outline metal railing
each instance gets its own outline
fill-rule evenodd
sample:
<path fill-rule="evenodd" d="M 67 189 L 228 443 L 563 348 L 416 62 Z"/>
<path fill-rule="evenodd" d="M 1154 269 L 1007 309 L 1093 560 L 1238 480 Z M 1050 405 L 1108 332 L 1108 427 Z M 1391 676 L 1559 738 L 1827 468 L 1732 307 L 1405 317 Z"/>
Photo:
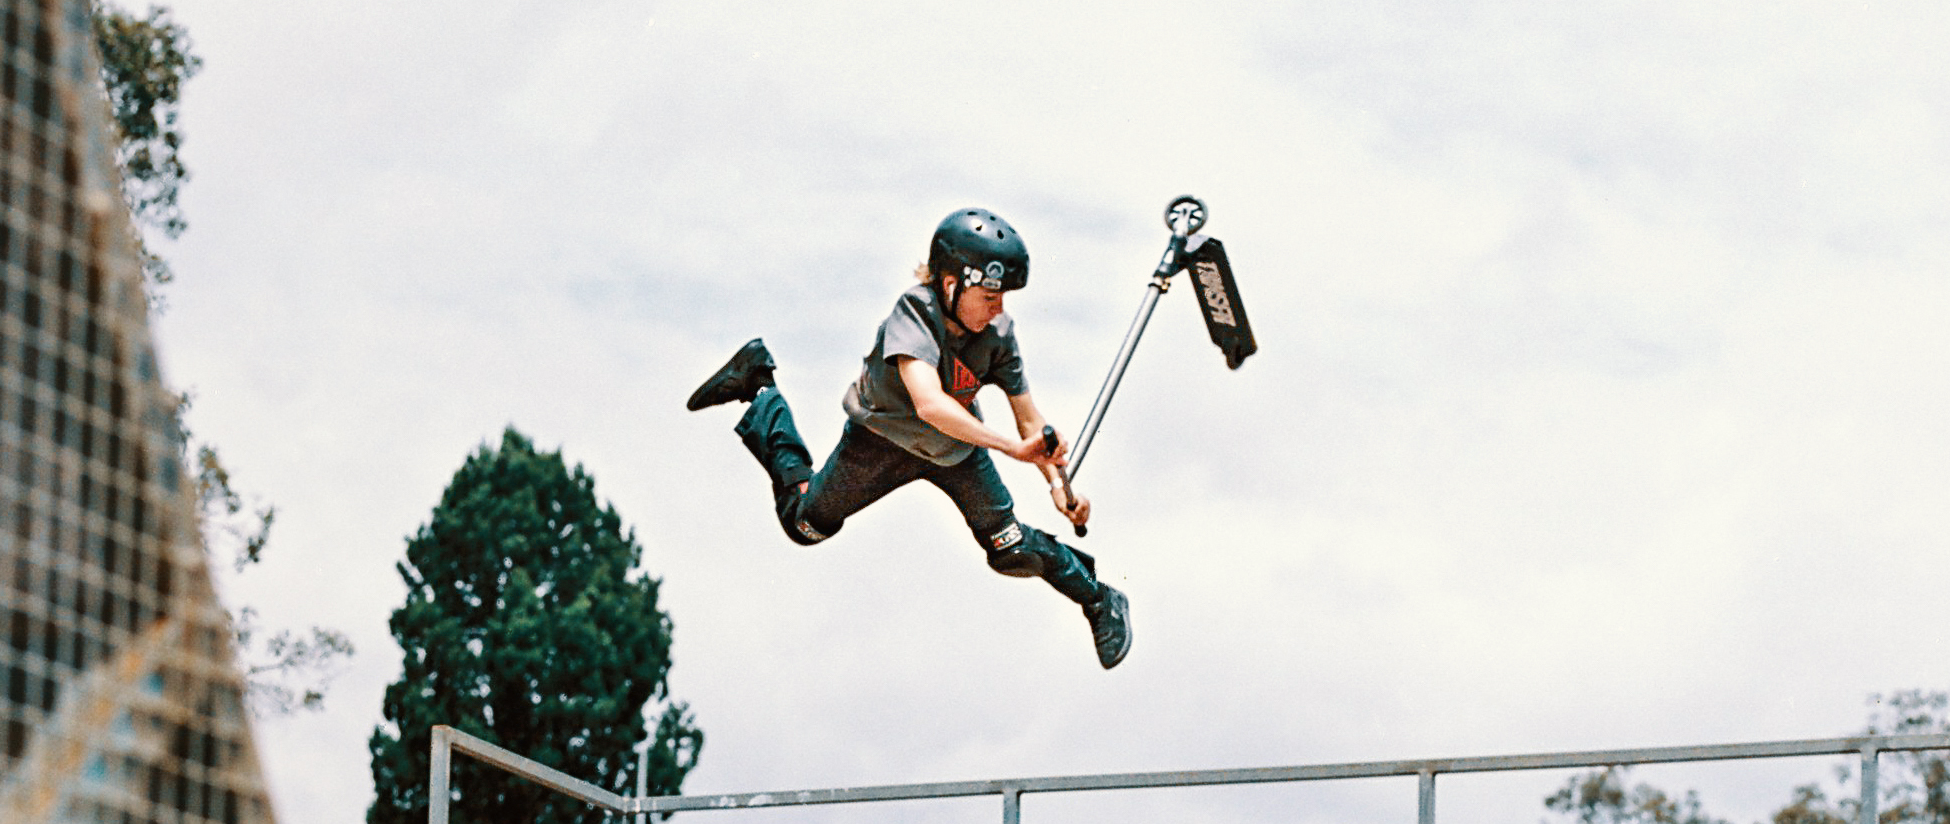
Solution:
<path fill-rule="evenodd" d="M 614 813 L 637 814 L 1000 795 L 1003 824 L 1019 824 L 1022 794 L 1418 776 L 1418 822 L 1434 824 L 1436 776 L 1443 774 L 1852 754 L 1860 757 L 1860 804 L 1857 824 L 1877 824 L 1877 761 L 1881 752 L 1950 749 L 1950 734 L 1889 735 L 1717 745 L 1631 749 L 1527 755 L 1411 760 L 1282 767 L 1048 777 L 697 796 L 623 797 L 577 779 L 445 725 L 433 727 L 429 824 L 448 824 L 451 753 L 457 751 Z"/>

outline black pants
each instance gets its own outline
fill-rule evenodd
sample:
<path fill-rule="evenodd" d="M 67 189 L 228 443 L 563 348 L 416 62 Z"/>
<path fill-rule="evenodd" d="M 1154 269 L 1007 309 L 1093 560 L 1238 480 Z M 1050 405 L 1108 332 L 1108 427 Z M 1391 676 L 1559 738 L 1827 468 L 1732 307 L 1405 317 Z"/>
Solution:
<path fill-rule="evenodd" d="M 1059 542 L 1048 533 L 1021 525 L 1014 517 L 1012 499 L 984 448 L 955 465 L 944 467 L 910 453 L 863 426 L 849 420 L 833 453 L 816 473 L 812 470 L 810 454 L 796 429 L 788 404 L 778 390 L 766 387 L 752 402 L 735 430 L 771 478 L 779 522 L 789 538 L 802 545 L 813 545 L 840 531 L 846 518 L 908 483 L 923 479 L 942 490 L 957 505 L 974 537 L 987 554 L 990 566 L 1000 573 L 1020 577 L 1041 577 L 1060 593 L 1080 604 L 1096 601 L 1105 589 L 1096 579 L 1091 557 Z"/>

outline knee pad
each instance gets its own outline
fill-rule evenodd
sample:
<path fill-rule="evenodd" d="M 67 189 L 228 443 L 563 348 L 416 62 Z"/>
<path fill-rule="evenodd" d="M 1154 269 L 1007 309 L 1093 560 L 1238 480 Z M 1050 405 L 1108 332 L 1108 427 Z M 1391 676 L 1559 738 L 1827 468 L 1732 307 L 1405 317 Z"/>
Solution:
<path fill-rule="evenodd" d="M 1095 578 L 1095 559 L 1062 543 L 1048 532 L 1022 526 L 1012 520 L 985 540 L 989 566 L 998 573 L 1014 577 L 1041 577 L 1059 592 L 1077 603 L 1090 602 L 1101 596 L 1103 587 Z"/>
<path fill-rule="evenodd" d="M 1041 577 L 1045 568 L 1043 553 L 1038 553 L 1030 538 L 1035 530 L 1025 530 L 1015 519 L 1010 519 L 1000 528 L 984 538 L 984 548 L 987 553 L 987 563 L 995 572 L 1012 577 Z"/>
<path fill-rule="evenodd" d="M 782 485 L 775 490 L 778 522 L 790 540 L 802 546 L 809 546 L 822 542 L 838 532 L 843 524 L 817 525 L 801 514 L 805 496 L 798 488 L 798 482 Z"/>
<path fill-rule="evenodd" d="M 823 532 L 816 528 L 809 522 L 803 519 L 796 519 L 788 527 L 786 531 L 790 539 L 801 546 L 810 546 L 821 542 L 829 538 L 833 532 L 839 531 L 835 528 L 829 532 Z"/>

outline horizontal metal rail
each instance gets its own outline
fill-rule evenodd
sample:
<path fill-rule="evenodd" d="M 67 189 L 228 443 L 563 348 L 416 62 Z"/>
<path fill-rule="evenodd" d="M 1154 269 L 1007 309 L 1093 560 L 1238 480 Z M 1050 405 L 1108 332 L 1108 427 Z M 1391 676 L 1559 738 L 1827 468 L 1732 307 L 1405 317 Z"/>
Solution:
<path fill-rule="evenodd" d="M 622 813 L 635 812 L 640 800 L 620 796 L 446 725 L 436 725 L 431 730 L 431 778 L 429 790 L 429 821 L 433 824 L 447 824 L 450 798 L 451 753 L 457 751 L 495 767 L 522 777 L 553 790 L 614 812 Z"/>
<path fill-rule="evenodd" d="M 621 798 L 448 727 L 435 727 L 433 777 L 437 809 L 429 824 L 445 824 L 447 758 L 442 748 L 448 746 L 614 812 L 656 813 L 1001 795 L 1004 824 L 1019 824 L 1021 794 L 1034 793 L 1140 789 L 1413 776 L 1418 777 L 1418 821 L 1428 824 L 1435 821 L 1435 777 L 1440 774 L 1853 754 L 1862 757 L 1861 824 L 1875 824 L 1876 762 L 1880 752 L 1950 749 L 1950 734 L 1891 735 L 1714 745 L 1608 750 L 1527 755 L 1451 758 L 1276 767 L 1064 776 L 713 795 Z"/>

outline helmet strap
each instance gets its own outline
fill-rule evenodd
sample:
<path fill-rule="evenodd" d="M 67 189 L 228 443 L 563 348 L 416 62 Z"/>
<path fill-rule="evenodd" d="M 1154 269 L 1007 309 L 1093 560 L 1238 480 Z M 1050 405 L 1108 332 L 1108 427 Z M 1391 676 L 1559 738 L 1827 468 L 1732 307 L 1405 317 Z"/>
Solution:
<path fill-rule="evenodd" d="M 947 303 L 944 309 L 944 313 L 953 324 L 961 330 L 963 334 L 973 335 L 974 331 L 966 326 L 959 318 L 959 301 L 965 292 L 966 286 L 962 277 L 956 275 L 953 291 L 942 289 L 943 297 Z"/>

